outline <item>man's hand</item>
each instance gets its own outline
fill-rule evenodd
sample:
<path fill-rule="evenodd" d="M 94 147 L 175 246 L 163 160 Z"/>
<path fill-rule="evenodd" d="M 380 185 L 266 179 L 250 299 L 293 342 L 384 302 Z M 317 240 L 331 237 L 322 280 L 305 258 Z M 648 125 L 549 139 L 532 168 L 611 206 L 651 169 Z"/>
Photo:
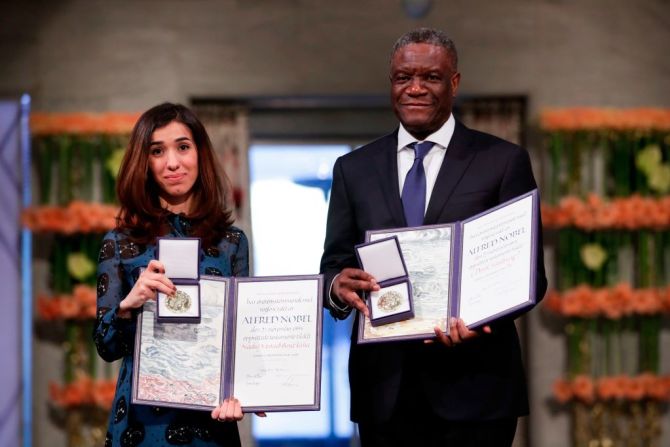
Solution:
<path fill-rule="evenodd" d="M 450 321 L 450 327 L 448 335 L 438 327 L 434 328 L 437 340 L 443 344 L 450 347 L 461 343 L 467 340 L 478 336 L 482 333 L 489 334 L 492 332 L 490 326 L 486 325 L 479 331 L 473 331 L 468 329 L 462 319 L 457 319 L 452 317 Z M 431 343 L 435 340 L 426 340 L 425 343 Z"/>
<path fill-rule="evenodd" d="M 333 282 L 332 289 L 332 294 L 336 297 L 343 303 L 358 310 L 369 318 L 369 311 L 367 306 L 357 293 L 359 291 L 369 292 L 370 291 L 378 291 L 380 288 L 373 276 L 366 272 L 360 269 L 348 268 L 344 268 Z"/>

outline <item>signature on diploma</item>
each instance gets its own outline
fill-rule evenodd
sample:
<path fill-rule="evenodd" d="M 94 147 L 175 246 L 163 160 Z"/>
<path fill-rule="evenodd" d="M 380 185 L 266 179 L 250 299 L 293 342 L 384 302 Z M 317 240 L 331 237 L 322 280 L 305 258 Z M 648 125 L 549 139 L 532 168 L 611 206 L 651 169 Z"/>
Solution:
<path fill-rule="evenodd" d="M 300 385 L 296 382 L 298 381 L 296 377 L 297 376 L 290 375 L 286 376 L 285 376 L 281 382 L 281 385 L 285 387 L 297 387 Z"/>
<path fill-rule="evenodd" d="M 307 374 L 296 374 L 294 375 L 287 375 L 281 380 L 280 384 L 285 387 L 291 388 L 298 387 L 302 384 L 301 383 L 306 375 Z"/>

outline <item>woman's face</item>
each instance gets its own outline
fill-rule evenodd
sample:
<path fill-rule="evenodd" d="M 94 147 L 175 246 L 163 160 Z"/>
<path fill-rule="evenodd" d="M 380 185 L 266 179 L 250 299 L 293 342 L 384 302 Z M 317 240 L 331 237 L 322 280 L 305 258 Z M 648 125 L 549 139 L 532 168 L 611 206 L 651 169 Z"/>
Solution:
<path fill-rule="evenodd" d="M 157 129 L 153 132 L 150 145 L 149 166 L 154 179 L 161 189 L 160 196 L 161 204 L 166 208 L 176 213 L 182 212 L 189 213 L 190 200 L 193 186 L 198 176 L 198 159 L 197 148 L 193 140 L 192 134 L 189 128 L 180 122 L 173 121 L 165 126 Z"/>

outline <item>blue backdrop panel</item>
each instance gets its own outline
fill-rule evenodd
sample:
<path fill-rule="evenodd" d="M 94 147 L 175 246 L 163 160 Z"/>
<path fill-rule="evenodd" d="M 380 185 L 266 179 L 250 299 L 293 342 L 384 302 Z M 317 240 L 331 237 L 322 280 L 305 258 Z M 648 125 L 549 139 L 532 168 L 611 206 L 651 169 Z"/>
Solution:
<path fill-rule="evenodd" d="M 2 210 L 0 214 L 0 283 L 2 290 L 0 297 L 0 359 L 5 366 L 0 369 L 0 382 L 4 390 L 0 393 L 0 446 L 18 446 L 20 437 L 21 407 L 21 324 L 20 249 L 20 217 L 21 201 L 20 136 L 21 111 L 19 102 L 0 101 L 0 206 Z"/>

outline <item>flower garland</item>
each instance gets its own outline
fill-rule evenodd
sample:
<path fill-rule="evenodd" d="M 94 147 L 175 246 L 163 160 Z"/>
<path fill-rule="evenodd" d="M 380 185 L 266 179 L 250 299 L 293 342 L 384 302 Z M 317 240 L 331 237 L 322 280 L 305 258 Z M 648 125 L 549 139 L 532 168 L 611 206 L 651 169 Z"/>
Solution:
<path fill-rule="evenodd" d="M 130 134 L 141 113 L 103 113 L 99 114 L 89 113 L 44 113 L 36 112 L 31 114 L 30 124 L 33 135 L 79 134 L 110 134 L 114 135 L 123 134 Z"/>
<path fill-rule="evenodd" d="M 633 315 L 645 316 L 656 315 L 663 313 L 670 313 L 670 285 L 666 288 L 654 288 L 632 289 L 629 283 L 621 283 L 613 287 L 595 288 L 583 284 L 571 289 L 560 292 L 550 289 L 544 300 L 545 308 L 564 317 L 594 318 L 601 317 L 614 320 Z"/>
<path fill-rule="evenodd" d="M 31 118 L 33 138 L 32 153 L 35 206 L 25 209 L 22 215 L 23 226 L 36 233 L 46 247 L 52 247 L 46 258 L 50 265 L 50 291 L 36 296 L 37 334 L 44 333 L 41 329 L 51 330 L 55 327 L 44 322 L 57 321 L 58 333 L 63 335 L 62 346 L 64 357 L 62 384 L 49 383 L 52 408 L 51 416 L 58 418 L 67 435 L 69 445 L 103 445 L 107 414 L 111 406 L 115 390 L 115 370 L 107 363 L 101 371 L 95 346 L 91 339 L 96 313 L 96 273 L 95 264 L 100 248 L 101 234 L 115 227 L 119 207 L 114 205 L 116 179 L 128 136 L 140 114 L 122 113 L 90 114 L 50 114 L 34 113 Z"/>
<path fill-rule="evenodd" d="M 50 321 L 61 319 L 76 319 L 80 320 L 85 319 L 93 319 L 96 315 L 96 291 L 93 287 L 82 284 L 74 286 L 72 295 L 64 294 L 53 296 L 39 295 L 37 299 L 37 303 L 36 307 L 39 318 L 43 320 Z"/>
<path fill-rule="evenodd" d="M 573 227 L 589 231 L 595 230 L 618 229 L 628 230 L 649 229 L 665 229 L 670 228 L 670 196 L 658 198 L 645 197 L 635 194 L 628 197 L 616 198 L 608 201 L 591 192 L 584 201 L 575 196 L 569 196 L 562 198 L 557 206 L 542 205 L 542 218 L 544 227 L 554 229 Z"/>
<path fill-rule="evenodd" d="M 670 109 L 651 108 L 615 109 L 580 107 L 575 108 L 561 108 L 544 110 L 541 114 L 540 121 L 541 126 L 544 130 L 555 131 L 601 130 L 605 129 L 620 130 L 638 130 L 642 129 L 655 130 L 670 130 Z"/>
<path fill-rule="evenodd" d="M 577 375 L 571 380 L 561 378 L 556 380 L 553 385 L 553 391 L 554 397 L 559 403 L 564 404 L 571 401 L 578 401 L 590 405 L 598 401 L 611 401 L 615 400 L 632 401 L 650 400 L 659 402 L 670 401 L 670 375 L 662 376 L 645 372 L 636 376 L 619 375 L 613 376 L 603 376 L 596 378 L 583 374 Z"/>
<path fill-rule="evenodd" d="M 120 208 L 116 206 L 92 202 L 90 203 L 74 200 L 65 207 L 51 206 L 36 206 L 25 209 L 22 214 L 22 221 L 24 226 L 34 232 L 51 232 L 69 235 L 77 233 L 99 233 L 108 231 L 116 227 L 116 217 Z"/>
<path fill-rule="evenodd" d="M 52 382 L 49 383 L 49 393 L 53 403 L 57 406 L 66 409 L 89 405 L 95 406 L 108 411 L 112 406 L 116 385 L 116 379 L 100 379 L 94 380 L 90 376 L 81 374 L 76 379 L 69 383 L 62 385 Z"/>
<path fill-rule="evenodd" d="M 664 315 L 670 314 L 670 281 L 667 255 L 670 250 L 670 109 L 648 108 L 631 109 L 572 108 L 545 110 L 539 122 L 545 134 L 546 151 L 542 154 L 543 194 L 542 216 L 544 227 L 555 231 L 548 232 L 547 238 L 555 249 L 555 290 L 548 292 L 544 307 L 562 317 L 567 349 L 565 377 L 554 382 L 554 397 L 572 413 L 572 445 L 630 445 L 658 447 L 661 433 L 661 414 L 670 398 L 670 377 L 661 373 L 661 335 Z"/>

